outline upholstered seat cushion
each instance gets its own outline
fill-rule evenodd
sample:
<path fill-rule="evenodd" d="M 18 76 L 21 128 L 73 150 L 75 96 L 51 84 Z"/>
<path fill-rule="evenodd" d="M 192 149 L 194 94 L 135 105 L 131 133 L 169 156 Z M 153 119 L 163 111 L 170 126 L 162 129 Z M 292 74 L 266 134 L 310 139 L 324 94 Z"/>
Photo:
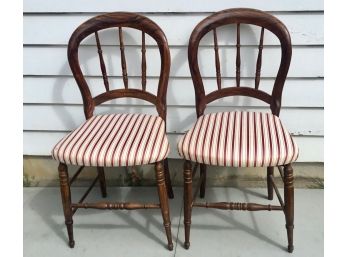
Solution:
<path fill-rule="evenodd" d="M 282 165 L 290 163 L 296 160 L 298 156 L 298 148 L 296 144 L 277 116 L 268 113 L 254 112 L 246 112 L 224 112 L 207 114 L 198 118 L 192 129 L 189 130 L 180 140 L 178 145 L 179 154 L 186 159 L 201 163 L 212 165 L 240 167 L 264 167 Z"/>
<path fill-rule="evenodd" d="M 166 158 L 169 152 L 169 146 L 165 131 L 165 123 L 161 117 L 142 114 L 110 114 L 106 115 L 100 115 L 91 117 L 76 129 L 59 141 L 52 151 L 53 158 L 61 162 L 68 164 L 91 166 L 129 166 L 147 164 L 162 160 Z"/>

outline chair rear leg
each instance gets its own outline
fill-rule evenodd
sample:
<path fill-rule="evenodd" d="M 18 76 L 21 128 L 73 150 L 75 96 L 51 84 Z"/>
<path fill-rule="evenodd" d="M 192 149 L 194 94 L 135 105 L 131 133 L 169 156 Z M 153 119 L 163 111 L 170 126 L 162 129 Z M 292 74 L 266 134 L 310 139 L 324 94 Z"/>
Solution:
<path fill-rule="evenodd" d="M 169 206 L 167 192 L 165 180 L 165 178 L 163 166 L 161 162 L 157 162 L 155 165 L 155 169 L 157 184 L 159 198 L 164 227 L 165 228 L 168 244 L 168 248 L 169 250 L 173 250 L 173 246 L 171 230 L 171 224 L 170 219 Z"/>
<path fill-rule="evenodd" d="M 273 187 L 271 179 L 271 175 L 272 177 L 274 173 L 274 167 L 267 167 L 267 182 L 268 196 L 268 200 L 273 200 Z"/>
<path fill-rule="evenodd" d="M 168 197 L 171 199 L 175 198 L 174 197 L 174 195 L 171 182 L 169 167 L 168 163 L 168 159 L 167 158 L 163 160 L 164 168 L 164 173 L 166 186 L 167 192 Z"/>
<path fill-rule="evenodd" d="M 294 218 L 294 183 L 293 170 L 290 163 L 289 165 L 285 165 L 284 170 L 284 189 L 285 207 L 285 211 L 286 225 L 288 241 L 288 252 L 293 252 L 294 248 L 293 244 L 293 240 Z"/>
<path fill-rule="evenodd" d="M 98 174 L 100 186 L 101 191 L 103 199 L 104 198 L 107 196 L 106 186 L 106 183 L 104 169 L 103 167 L 97 167 Z"/>
<path fill-rule="evenodd" d="M 200 164 L 200 177 L 205 177 L 202 180 L 202 182 L 200 186 L 200 198 L 204 198 L 205 196 L 206 180 L 206 164 Z"/>
<path fill-rule="evenodd" d="M 192 204 L 192 166 L 190 161 L 186 160 L 185 159 L 183 175 L 184 177 L 184 218 L 185 238 L 184 246 L 187 250 L 190 246 L 190 228 L 191 224 Z"/>
<path fill-rule="evenodd" d="M 61 195 L 64 213 L 65 218 L 65 222 L 67 229 L 69 241 L 69 245 L 72 249 L 74 247 L 75 243 L 73 235 L 73 221 L 72 217 L 71 198 L 71 194 L 69 180 L 67 165 L 62 163 L 60 163 L 58 168 L 60 181 L 60 185 Z"/>

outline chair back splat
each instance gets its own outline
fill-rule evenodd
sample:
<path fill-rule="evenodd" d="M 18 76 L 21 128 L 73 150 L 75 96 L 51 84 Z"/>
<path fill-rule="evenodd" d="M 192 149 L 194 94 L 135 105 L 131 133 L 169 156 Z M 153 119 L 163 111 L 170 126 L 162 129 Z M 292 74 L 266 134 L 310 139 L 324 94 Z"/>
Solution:
<path fill-rule="evenodd" d="M 115 12 L 97 16 L 88 20 L 82 24 L 75 30 L 70 39 L 68 46 L 68 59 L 70 67 L 81 92 L 83 100 L 85 117 L 88 119 L 93 116 L 95 106 L 107 101 L 118 98 L 129 97 L 141 99 L 150 102 L 155 105 L 159 116 L 166 120 L 166 96 L 170 67 L 170 54 L 167 40 L 164 33 L 158 25 L 144 16 L 138 14 L 123 12 Z M 82 41 L 91 34 L 95 35 L 101 71 L 106 92 L 100 94 L 94 97 L 92 97 L 88 84 L 82 72 L 79 61 L 78 54 L 78 49 Z M 124 85 L 124 89 L 120 89 L 110 90 L 108 76 L 106 70 L 104 59 L 98 32 L 110 28 L 115 28 L 118 32 L 120 46 L 120 50 L 122 73 L 122 77 Z M 125 27 L 136 29 L 141 31 L 142 44 L 141 49 L 141 89 L 129 88 L 128 83 L 127 66 L 125 54 L 125 49 L 123 37 L 123 29 Z M 158 84 L 157 95 L 151 93 L 146 91 L 146 63 L 145 34 L 151 36 L 156 42 L 159 49 L 161 61 L 160 75 Z"/>
<path fill-rule="evenodd" d="M 291 40 L 288 30 L 282 22 L 273 16 L 267 13 L 258 10 L 246 8 L 234 8 L 218 12 L 201 21 L 195 28 L 191 35 L 188 48 L 188 55 L 190 70 L 195 89 L 197 118 L 203 114 L 207 104 L 220 98 L 228 96 L 234 96 L 239 95 L 253 97 L 268 103 L 273 114 L 279 116 L 283 86 L 287 75 L 290 64 L 292 52 Z M 255 88 L 247 87 L 240 84 L 240 68 L 241 64 L 240 47 L 240 24 L 247 24 L 260 26 L 261 30 L 256 67 L 255 78 Z M 236 87 L 221 88 L 221 80 L 220 63 L 217 38 L 217 27 L 236 23 L 237 28 L 236 59 Z M 271 95 L 259 89 L 262 60 L 263 40 L 265 28 L 272 33 L 279 39 L 281 48 L 281 60 L 274 84 Z M 210 31 L 213 31 L 214 40 L 215 62 L 218 89 L 206 95 L 205 93 L 203 82 L 198 63 L 198 48 L 201 39 Z"/>

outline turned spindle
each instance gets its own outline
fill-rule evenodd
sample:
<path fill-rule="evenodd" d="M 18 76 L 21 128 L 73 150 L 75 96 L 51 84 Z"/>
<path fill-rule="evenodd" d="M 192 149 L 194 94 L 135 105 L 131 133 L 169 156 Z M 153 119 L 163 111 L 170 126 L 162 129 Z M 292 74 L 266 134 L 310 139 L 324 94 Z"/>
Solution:
<path fill-rule="evenodd" d="M 95 32 L 95 36 L 97 45 L 99 58 L 101 70 L 103 78 L 104 84 L 106 91 L 109 91 L 109 86 L 108 77 L 106 71 L 105 63 L 104 62 L 103 55 L 99 38 L 98 32 Z"/>
<path fill-rule="evenodd" d="M 122 75 L 125 88 L 126 89 L 128 89 L 128 83 L 127 68 L 125 54 L 124 47 L 123 36 L 122 27 L 119 27 L 119 41 L 120 45 L 121 59 Z"/>
<path fill-rule="evenodd" d="M 141 50 L 142 54 L 142 69 L 141 67 L 142 73 L 142 90 L 146 91 L 146 56 L 145 39 L 145 33 L 146 32 L 142 31 L 142 46 Z"/>
<path fill-rule="evenodd" d="M 262 58 L 263 42 L 264 32 L 264 28 L 262 27 L 261 31 L 260 40 L 258 48 L 258 54 L 256 67 L 255 82 L 255 89 L 257 89 L 259 88 L 260 78 L 261 68 L 262 62 Z"/>
<path fill-rule="evenodd" d="M 214 46 L 215 58 L 216 74 L 217 80 L 217 84 L 219 91 L 221 88 L 221 75 L 220 68 L 219 51 L 218 47 L 217 36 L 216 29 L 213 29 L 214 41 Z"/>

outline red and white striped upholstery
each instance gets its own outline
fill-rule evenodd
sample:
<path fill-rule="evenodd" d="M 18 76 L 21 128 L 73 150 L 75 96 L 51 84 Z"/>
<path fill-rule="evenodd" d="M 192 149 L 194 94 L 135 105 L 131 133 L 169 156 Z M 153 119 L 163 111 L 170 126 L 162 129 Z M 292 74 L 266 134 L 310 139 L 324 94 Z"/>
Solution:
<path fill-rule="evenodd" d="M 193 128 L 188 131 L 180 140 L 178 144 L 179 154 L 186 159 L 205 164 L 212 165 L 239 167 L 264 167 L 282 165 L 290 163 L 296 160 L 298 156 L 298 147 L 277 116 L 268 113 L 254 112 L 246 112 L 224 112 L 207 114 L 200 117 L 196 122 Z"/>
<path fill-rule="evenodd" d="M 63 163 L 84 166 L 129 166 L 147 164 L 162 160 L 166 158 L 169 152 L 169 145 L 165 131 L 165 123 L 161 117 L 142 114 L 109 114 L 107 115 L 100 115 L 91 117 L 76 129 L 59 141 L 52 151 L 53 158 Z"/>

